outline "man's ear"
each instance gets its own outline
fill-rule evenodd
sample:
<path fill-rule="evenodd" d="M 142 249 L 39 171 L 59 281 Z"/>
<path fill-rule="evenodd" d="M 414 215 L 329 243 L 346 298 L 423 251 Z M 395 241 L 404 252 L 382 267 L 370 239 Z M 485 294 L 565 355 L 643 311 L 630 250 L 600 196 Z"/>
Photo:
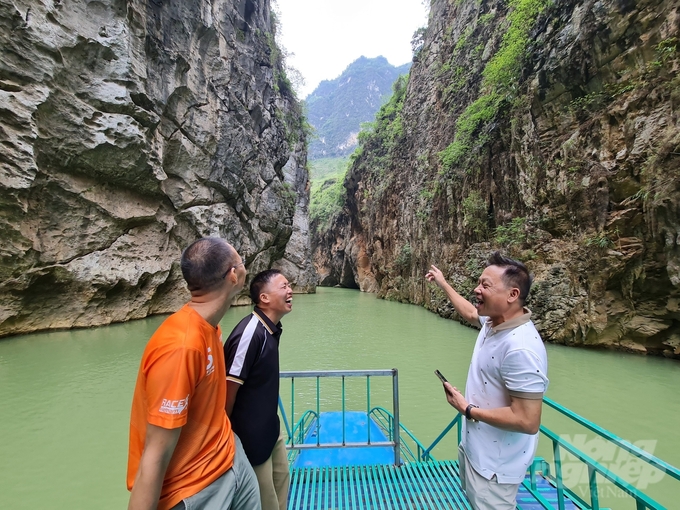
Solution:
<path fill-rule="evenodd" d="M 511 288 L 508 297 L 508 302 L 510 303 L 514 303 L 519 298 L 520 292 L 518 288 Z"/>
<path fill-rule="evenodd" d="M 260 303 L 264 303 L 268 304 L 270 301 L 270 299 L 267 293 L 260 293 L 259 297 L 260 299 Z"/>
<path fill-rule="evenodd" d="M 229 272 L 229 280 L 232 285 L 236 285 L 238 282 L 238 276 L 236 273 L 236 272 L 235 268 L 231 268 Z"/>

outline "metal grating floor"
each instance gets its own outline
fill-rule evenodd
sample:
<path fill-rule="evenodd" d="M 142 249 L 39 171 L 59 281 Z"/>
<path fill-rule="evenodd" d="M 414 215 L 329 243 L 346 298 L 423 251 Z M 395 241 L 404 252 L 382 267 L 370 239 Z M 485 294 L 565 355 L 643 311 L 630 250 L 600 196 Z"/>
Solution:
<path fill-rule="evenodd" d="M 288 508 L 296 510 L 350 510 L 361 509 L 392 510 L 467 509 L 471 508 L 461 488 L 457 465 L 454 461 L 435 461 L 424 463 L 413 463 L 400 466 L 386 465 L 311 468 L 292 468 Z"/>
<path fill-rule="evenodd" d="M 559 508 L 558 504 L 557 489 L 547 480 L 541 476 L 537 476 L 536 479 L 538 493 L 555 509 Z M 544 508 L 542 504 L 538 502 L 536 498 L 526 489 L 523 484 L 520 484 L 517 496 L 517 505 L 520 510 L 543 510 Z M 565 510 L 579 510 L 573 501 L 572 501 L 565 496 L 564 505 Z"/>

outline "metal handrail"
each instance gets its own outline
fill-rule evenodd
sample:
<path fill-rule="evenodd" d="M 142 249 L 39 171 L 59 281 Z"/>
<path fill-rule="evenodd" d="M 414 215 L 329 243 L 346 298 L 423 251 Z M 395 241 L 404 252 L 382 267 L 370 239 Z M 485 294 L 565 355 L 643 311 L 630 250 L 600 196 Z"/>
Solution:
<path fill-rule="evenodd" d="M 638 509 L 646 508 L 664 510 L 665 507 L 646 495 L 587 455 L 582 452 L 547 428 L 541 424 L 540 431 L 552 441 L 553 445 L 553 452 L 556 472 L 554 478 L 557 484 L 558 506 L 559 510 L 565 509 L 564 500 L 565 489 L 562 484 L 561 467 L 562 462 L 560 456 L 559 449 L 560 447 L 587 465 L 589 469 L 589 484 L 591 496 L 591 508 L 595 510 L 599 509 L 599 504 L 597 494 L 597 483 L 594 473 L 596 472 L 613 483 L 636 500 Z"/>
<path fill-rule="evenodd" d="M 549 398 L 544 396 L 543 400 L 545 404 L 590 430 L 602 437 L 610 441 L 634 456 L 643 460 L 652 466 L 660 470 L 678 480 L 680 480 L 680 469 L 673 466 L 636 446 L 577 414 Z"/>
<path fill-rule="evenodd" d="M 316 412 L 307 410 L 291 430 L 283 404 L 279 398 L 279 405 L 289 439 L 288 449 L 295 451 L 310 448 L 354 447 L 363 446 L 391 446 L 394 450 L 395 464 L 399 465 L 402 449 L 405 457 L 421 460 L 433 460 L 431 452 L 456 424 L 459 444 L 461 439 L 462 418 L 459 412 L 427 449 L 408 430 L 399 423 L 398 381 L 397 369 L 387 370 L 314 371 L 281 372 L 281 378 L 291 378 L 291 418 L 295 419 L 295 378 L 316 378 L 317 402 Z M 610 470 L 541 424 L 539 431 L 551 441 L 555 473 L 551 475 L 549 465 L 543 461 L 543 475 L 554 484 L 557 490 L 557 505 L 559 510 L 564 510 L 567 497 L 584 509 L 599 510 L 597 479 L 598 474 L 612 483 L 635 500 L 638 510 L 646 509 L 661 510 L 665 507 Z M 371 441 L 369 424 L 366 442 L 348 443 L 345 439 L 345 377 L 366 377 L 367 417 L 373 420 L 387 432 L 389 441 Z M 320 444 L 319 434 L 320 400 L 320 378 L 342 377 L 342 444 Z M 626 452 L 675 479 L 680 481 L 680 470 L 546 397 L 542 400 L 548 406 Z M 590 498 L 589 504 L 563 483 L 561 455 L 563 451 L 572 455 L 587 466 Z M 370 378 L 374 376 L 392 376 L 394 415 L 382 407 L 370 407 Z M 531 479 L 522 483 L 545 509 L 553 508 L 538 492 L 535 482 L 537 467 L 534 462 L 530 468 Z M 303 444 L 306 435 L 315 425 L 317 430 L 317 444 Z M 403 433 L 417 445 L 417 456 L 407 444 L 402 442 L 399 436 Z"/>
<path fill-rule="evenodd" d="M 307 410 L 295 425 L 292 431 L 291 437 L 297 437 L 299 443 L 303 442 L 310 423 L 311 424 L 319 420 L 319 415 L 315 411 Z"/>
<path fill-rule="evenodd" d="M 428 448 L 424 450 L 422 458 L 423 460 L 427 460 L 432 458 L 430 453 L 433 449 L 448 433 L 455 425 L 458 425 L 457 436 L 457 441 L 459 445 L 461 438 L 461 414 L 458 412 L 456 416 L 449 424 L 439 435 Z"/>
<path fill-rule="evenodd" d="M 303 424 L 298 423 L 291 431 L 286 412 L 282 402 L 279 396 L 279 408 L 282 415 L 288 436 L 287 450 L 299 450 L 313 448 L 357 447 L 360 446 L 379 447 L 389 446 L 393 448 L 395 465 L 399 465 L 401 461 L 400 452 L 401 448 L 399 412 L 398 369 L 386 369 L 382 370 L 339 370 L 317 371 L 284 371 L 280 373 L 280 378 L 291 378 L 291 421 L 295 423 L 295 378 L 316 378 L 316 420 Z M 390 441 L 371 441 L 370 434 L 370 423 L 367 429 L 367 443 L 347 443 L 345 435 L 345 416 L 346 412 L 345 383 L 345 377 L 366 377 L 367 405 L 366 414 L 370 416 L 370 378 L 376 376 L 392 376 L 393 424 L 394 433 L 390 436 Z M 326 443 L 322 444 L 319 439 L 320 415 L 320 379 L 331 377 L 342 378 L 342 394 L 341 398 L 342 416 L 342 442 L 337 444 Z M 317 445 L 304 444 L 304 439 L 310 425 L 316 425 L 317 433 Z M 296 439 L 296 430 L 299 434 Z"/>
<path fill-rule="evenodd" d="M 284 371 L 280 372 L 280 378 L 298 377 L 299 378 L 322 377 L 338 377 L 345 376 L 349 377 L 364 376 L 391 376 L 396 374 L 399 371 L 395 367 L 395 369 L 360 370 L 332 370 L 310 371 Z"/>
<path fill-rule="evenodd" d="M 592 510 L 600 510 L 598 496 L 596 474 L 600 475 L 611 482 L 633 498 L 636 502 L 637 510 L 649 509 L 658 510 L 665 510 L 664 506 L 648 496 L 595 460 L 590 457 L 543 425 L 540 425 L 540 432 L 551 440 L 553 447 L 553 458 L 555 466 L 555 475 L 548 473 L 544 475 L 555 484 L 557 490 L 558 510 L 565 510 L 565 496 L 578 503 L 580 507 Z M 680 470 L 617 436 L 548 398 L 544 396 L 543 401 L 549 406 L 575 422 L 594 432 L 601 437 L 663 472 L 669 474 L 676 479 L 680 479 Z M 564 450 L 588 466 L 590 500 L 589 504 L 569 488 L 564 486 L 562 478 L 562 463 L 560 455 L 561 450 Z M 422 458 L 426 461 L 432 450 L 450 431 L 454 426 L 458 424 L 458 444 L 461 439 L 461 416 L 459 412 L 453 420 L 424 452 Z M 536 468 L 533 463 L 530 469 L 531 482 L 524 481 L 523 485 L 545 509 L 554 509 L 538 491 L 535 484 L 535 472 Z"/>
<path fill-rule="evenodd" d="M 402 424 L 400 424 L 401 432 L 411 439 L 417 448 L 417 453 L 414 454 L 409 445 L 402 441 L 401 442 L 401 451 L 412 461 L 424 460 L 423 452 L 425 451 L 425 448 L 419 440 L 415 437 L 411 431 Z M 379 406 L 372 408 L 368 416 L 373 416 L 377 424 L 387 433 L 389 438 L 394 430 L 392 422 L 393 418 L 392 414 L 384 408 Z M 388 421 L 385 426 L 384 421 Z"/>

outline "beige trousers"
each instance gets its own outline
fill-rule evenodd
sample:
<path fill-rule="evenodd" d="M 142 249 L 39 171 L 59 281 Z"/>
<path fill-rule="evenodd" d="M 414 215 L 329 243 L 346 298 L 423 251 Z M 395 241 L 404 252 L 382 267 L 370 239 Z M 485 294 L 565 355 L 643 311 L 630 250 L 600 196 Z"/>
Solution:
<path fill-rule="evenodd" d="M 285 441 L 281 435 L 277 441 L 270 457 L 262 464 L 253 467 L 259 485 L 262 510 L 286 510 L 287 506 L 290 473 L 289 475 L 289 467 L 285 445 Z"/>
<path fill-rule="evenodd" d="M 471 466 L 461 445 L 459 445 L 458 457 L 460 470 L 461 485 L 471 505 L 474 510 L 515 510 L 516 506 L 516 500 L 519 484 L 510 484 L 498 483 L 496 476 L 489 480 L 483 477 Z"/>

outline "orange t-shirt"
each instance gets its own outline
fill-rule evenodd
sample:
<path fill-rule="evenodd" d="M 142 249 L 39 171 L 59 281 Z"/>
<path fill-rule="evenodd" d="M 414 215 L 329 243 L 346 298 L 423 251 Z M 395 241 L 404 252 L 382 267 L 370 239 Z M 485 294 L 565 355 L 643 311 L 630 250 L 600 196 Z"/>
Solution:
<path fill-rule="evenodd" d="M 158 510 L 169 509 L 184 499 L 197 493 L 214 481 L 232 467 L 235 449 L 233 432 L 225 411 L 226 393 L 225 365 L 220 327 L 214 328 L 189 306 L 184 307 L 164 321 L 148 342 L 142 358 L 132 402 L 127 480 L 128 491 L 132 489 L 144 447 L 147 423 L 168 429 L 182 427 L 179 439 L 164 478 Z"/>

